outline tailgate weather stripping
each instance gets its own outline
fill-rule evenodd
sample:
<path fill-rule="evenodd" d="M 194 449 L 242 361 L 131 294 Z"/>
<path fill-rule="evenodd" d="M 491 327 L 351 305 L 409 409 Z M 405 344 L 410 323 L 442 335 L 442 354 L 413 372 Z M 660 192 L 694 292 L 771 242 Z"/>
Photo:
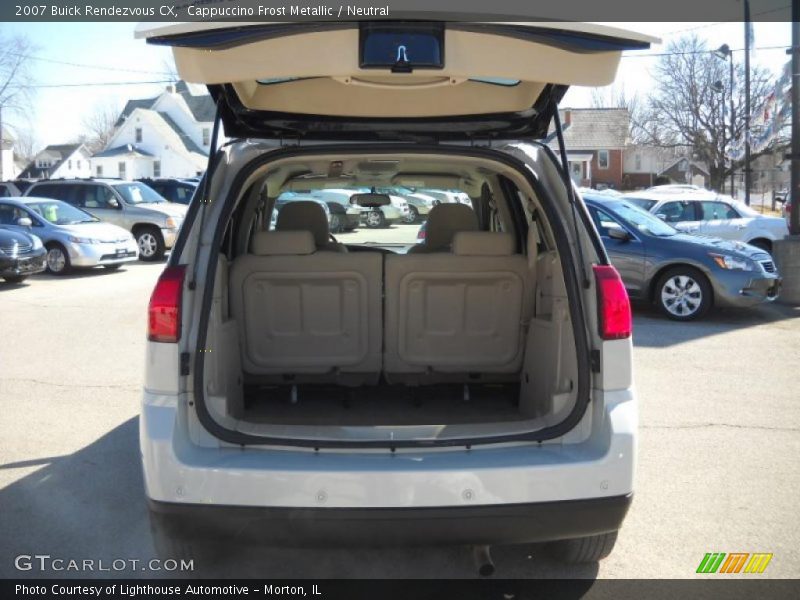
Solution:
<path fill-rule="evenodd" d="M 556 247 L 561 260 L 574 336 L 578 369 L 577 394 L 574 408 L 560 423 L 524 433 L 466 438 L 411 440 L 335 440 L 261 436 L 233 430 L 220 425 L 211 415 L 205 401 L 204 365 L 206 353 L 201 350 L 206 345 L 217 262 L 210 254 L 206 268 L 193 363 L 194 405 L 199 421 L 208 432 L 222 441 L 238 445 L 301 447 L 317 450 L 327 448 L 384 448 L 393 451 L 398 448 L 461 447 L 520 442 L 541 442 L 563 436 L 577 426 L 582 419 L 590 401 L 590 374 L 592 369 L 589 343 L 581 293 L 580 275 L 575 268 L 575 257 L 569 243 L 566 227 L 559 219 L 557 210 L 550 201 L 544 201 L 541 208 L 553 228 Z M 306 148 L 287 147 L 269 152 L 253 160 L 236 175 L 221 209 L 212 240 L 212 247 L 220 247 L 224 229 L 231 217 L 235 200 L 242 186 L 255 171 L 273 161 L 309 154 L 329 154 L 358 153 L 387 154 L 400 152 L 424 154 L 433 152 L 445 155 L 477 157 L 503 164 L 518 171 L 525 179 L 539 198 L 548 199 L 548 195 L 538 178 L 518 159 L 487 148 L 445 147 L 430 145 L 417 145 L 410 147 L 399 144 L 372 145 L 368 144 L 333 144 Z"/>

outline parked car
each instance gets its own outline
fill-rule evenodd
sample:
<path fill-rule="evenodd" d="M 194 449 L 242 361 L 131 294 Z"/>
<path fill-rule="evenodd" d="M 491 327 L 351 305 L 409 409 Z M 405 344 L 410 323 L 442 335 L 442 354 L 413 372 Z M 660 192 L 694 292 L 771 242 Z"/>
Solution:
<path fill-rule="evenodd" d="M 353 195 L 370 191 L 370 187 L 360 189 L 328 189 L 316 190 L 312 192 L 313 196 L 327 200 L 341 202 L 346 198 L 351 208 L 355 208 L 359 211 L 360 222 L 369 228 L 382 228 L 406 219 L 409 211 L 406 200 L 396 195 L 391 196 L 391 204 L 379 207 L 359 207 L 352 204 L 351 199 Z M 348 211 L 348 215 L 353 213 Z M 348 216 L 348 224 L 350 223 Z"/>
<path fill-rule="evenodd" d="M 169 178 L 144 178 L 136 180 L 147 185 L 160 195 L 170 202 L 187 205 L 189 204 L 198 186 L 198 182 L 193 180 Z"/>
<path fill-rule="evenodd" d="M 113 224 L 101 222 L 98 218 L 59 200 L 34 197 L 18 198 L 0 198 L 0 223 L 5 227 L 29 231 L 41 239 L 47 250 L 46 264 L 48 272 L 58 275 L 67 274 L 73 267 L 86 268 L 102 266 L 113 271 L 125 263 L 136 261 L 138 257 L 138 248 L 135 240 L 130 232 Z"/>
<path fill-rule="evenodd" d="M 359 226 L 361 219 L 361 211 L 359 207 L 355 206 L 350 203 L 350 194 L 348 190 L 326 189 L 308 191 L 312 197 L 322 201 L 327 205 L 330 217 L 329 219 L 330 229 L 332 233 L 340 233 L 352 231 Z"/>
<path fill-rule="evenodd" d="M 762 215 L 746 205 L 729 197 L 705 190 L 688 186 L 660 186 L 641 192 L 634 192 L 623 195 L 624 199 L 657 216 L 681 231 L 698 235 L 712 236 L 744 242 L 760 248 L 768 253 L 772 252 L 773 242 L 786 236 L 789 232 L 783 218 Z"/>
<path fill-rule="evenodd" d="M 612 262 L 616 266 L 631 297 L 654 303 L 670 319 L 688 321 L 702 317 L 712 306 L 729 307 L 749 307 L 778 298 L 781 280 L 772 258 L 763 249 L 743 243 L 682 233 L 626 199 L 610 199 L 604 195 L 584 193 L 583 197 Z"/>
<path fill-rule="evenodd" d="M 31 275 L 45 270 L 45 258 L 46 252 L 42 242 L 38 237 L 27 232 L 12 230 L 0 224 L 0 275 L 7 283 L 20 283 Z"/>
<path fill-rule="evenodd" d="M 421 218 L 426 217 L 432 208 L 440 202 L 431 194 L 415 191 L 409 188 L 401 187 L 389 187 L 385 188 L 375 188 L 376 193 L 383 193 L 402 198 L 406 202 L 408 210 L 405 212 L 403 220 L 405 223 L 412 224 L 418 222 Z"/>
<path fill-rule="evenodd" d="M 15 182 L 5 181 L 7 182 L 0 182 L 0 197 L 18 197 L 22 195 L 22 192 L 16 184 Z"/>
<path fill-rule="evenodd" d="M 208 85 L 229 142 L 207 174 L 216 201 L 194 204 L 151 298 L 140 431 L 144 480 L 158 553 L 172 557 L 188 555 L 206 537 L 275 544 L 461 544 L 474 546 L 483 574 L 492 569 L 486 545 L 546 542 L 546 552 L 565 562 L 594 562 L 610 554 L 632 498 L 638 412 L 631 368 L 631 319 L 628 295 L 591 222 L 574 216 L 585 212 L 580 197 L 564 184 L 564 166 L 544 142 L 568 85 L 610 85 L 623 50 L 647 48 L 651 38 L 593 24 L 412 22 L 342 22 L 331 28 L 300 23 L 231 27 L 226 23 L 141 24 L 138 35 L 175 47 L 179 74 Z M 371 209 L 395 201 L 368 190 L 399 185 L 433 188 L 456 176 L 475 207 L 445 202 L 429 211 L 424 242 L 399 255 L 390 246 L 346 244 L 320 249 L 330 234 L 320 206 L 297 202 L 307 226 L 266 231 L 271 199 L 307 180 L 359 189 L 358 205 Z M 504 79 L 484 79 L 489 71 Z"/>
<path fill-rule="evenodd" d="M 146 261 L 160 260 L 166 251 L 173 247 L 179 230 L 186 214 L 187 207 L 169 202 L 145 184 L 131 181 L 95 178 L 97 179 L 46 180 L 35 183 L 25 191 L 25 196 L 58 199 L 83 210 L 104 221 L 118 226 L 132 233 L 137 243 L 140 259 Z"/>

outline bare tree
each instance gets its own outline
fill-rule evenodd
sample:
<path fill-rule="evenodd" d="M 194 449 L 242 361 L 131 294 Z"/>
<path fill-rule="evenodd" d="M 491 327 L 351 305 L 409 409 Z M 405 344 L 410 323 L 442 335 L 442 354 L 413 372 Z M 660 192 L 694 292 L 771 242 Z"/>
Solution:
<path fill-rule="evenodd" d="M 9 131 L 7 127 L 9 120 L 20 119 L 24 121 L 30 117 L 33 97 L 35 91 L 31 57 L 34 47 L 27 37 L 23 36 L 6 37 L 0 34 L 0 132 Z M 0 161 L 0 180 L 10 175 L 2 172 L 2 165 Z M 20 138 L 19 131 L 13 137 Z M 4 142 L 0 146 L 4 148 L 8 145 Z"/>
<path fill-rule="evenodd" d="M 736 64 L 732 115 L 730 110 L 731 88 L 727 63 L 710 51 L 705 42 L 691 34 L 671 43 L 653 71 L 654 88 L 643 104 L 637 125 L 637 137 L 650 145 L 667 148 L 690 146 L 694 158 L 706 164 L 709 170 L 711 188 L 720 189 L 726 177 L 743 167 L 743 160 L 731 161 L 725 157 L 735 141 L 744 136 L 744 68 Z M 769 76 L 765 70 L 756 68 L 751 70 L 751 105 L 756 112 L 771 92 Z M 771 152 L 774 144 L 758 153 L 753 153 L 752 158 Z"/>
<path fill-rule="evenodd" d="M 113 101 L 108 101 L 103 103 L 99 103 L 93 108 L 92 112 L 85 116 L 82 122 L 85 132 L 83 141 L 91 153 L 95 153 L 104 149 L 110 141 L 116 129 L 116 123 L 121 113 L 121 109 L 117 103 Z"/>

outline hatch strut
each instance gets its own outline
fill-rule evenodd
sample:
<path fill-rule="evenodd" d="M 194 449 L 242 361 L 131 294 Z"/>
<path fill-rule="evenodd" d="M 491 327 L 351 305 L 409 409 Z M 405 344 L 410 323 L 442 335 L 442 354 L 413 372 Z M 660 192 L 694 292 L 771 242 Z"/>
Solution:
<path fill-rule="evenodd" d="M 204 231 L 204 223 L 206 211 L 206 206 L 209 202 L 210 181 L 212 173 L 212 168 L 217 150 L 217 147 L 221 117 L 219 99 L 215 104 L 215 116 L 209 148 L 209 152 L 206 171 L 202 181 L 202 186 L 200 200 L 201 206 L 199 207 L 200 213 L 199 234 L 192 269 L 192 275 L 188 284 L 188 288 L 193 291 L 196 287 L 196 283 L 199 259 Z"/>
<path fill-rule="evenodd" d="M 583 287 L 587 289 L 591 286 L 584 260 L 583 250 L 580 233 L 578 227 L 577 206 L 574 187 L 569 172 L 569 166 L 558 107 L 556 106 L 553 116 L 554 126 L 556 131 L 559 147 L 560 156 L 562 164 L 562 175 L 572 209 L 573 227 L 575 233 L 577 250 L 581 268 L 581 274 L 583 278 Z"/>

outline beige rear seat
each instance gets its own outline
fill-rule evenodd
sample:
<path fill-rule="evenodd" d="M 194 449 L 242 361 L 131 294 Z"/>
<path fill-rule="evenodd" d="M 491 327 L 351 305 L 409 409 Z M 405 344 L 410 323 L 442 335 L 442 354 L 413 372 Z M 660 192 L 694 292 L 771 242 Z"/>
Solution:
<path fill-rule="evenodd" d="M 514 253 L 514 239 L 511 234 L 486 232 L 458 232 L 453 236 L 452 252 L 385 257 L 385 335 L 384 368 L 387 380 L 424 383 L 440 380 L 473 380 L 476 374 L 515 374 L 520 369 L 524 352 L 524 330 L 532 308 L 527 260 L 524 256 Z"/>
<path fill-rule="evenodd" d="M 381 254 L 363 253 L 317 252 L 314 237 L 310 231 L 257 232 L 252 243 L 251 254 L 240 256 L 233 261 L 230 274 L 230 307 L 239 327 L 243 369 L 246 374 L 273 381 L 315 381 L 326 380 L 348 384 L 378 381 L 381 368 L 382 320 L 381 300 L 382 260 Z"/>

